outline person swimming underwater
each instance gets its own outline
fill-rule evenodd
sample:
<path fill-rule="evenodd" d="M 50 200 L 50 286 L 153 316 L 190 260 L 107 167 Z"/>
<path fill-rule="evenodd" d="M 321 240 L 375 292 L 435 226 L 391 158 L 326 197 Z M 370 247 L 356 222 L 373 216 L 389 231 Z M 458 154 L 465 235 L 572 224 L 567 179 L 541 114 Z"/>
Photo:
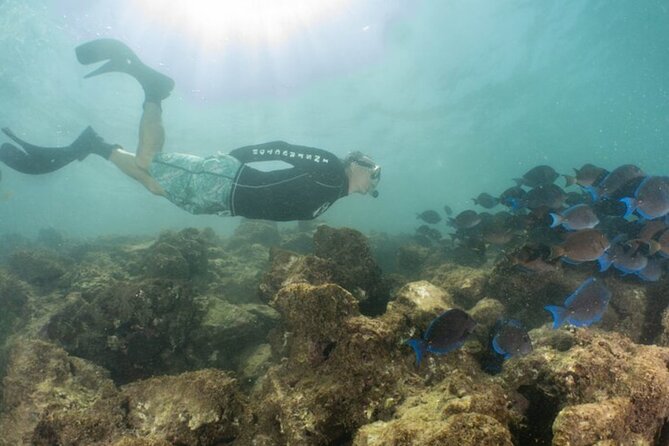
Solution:
<path fill-rule="evenodd" d="M 78 61 L 85 65 L 107 61 L 85 78 L 111 72 L 122 72 L 134 77 L 144 89 L 145 97 L 139 128 L 139 142 L 136 155 L 125 150 L 119 145 L 107 143 L 89 125 L 73 143 L 65 147 L 42 147 L 28 143 L 6 128 L 1 130 L 20 147 L 5 142 L 0 148 L 0 161 L 17 171 L 31 175 L 53 172 L 76 160 L 82 160 L 92 153 L 109 160 L 123 172 L 143 185 L 152 193 L 163 197 L 192 214 L 213 214 L 279 221 L 314 219 L 323 213 L 338 199 L 354 193 L 378 196 L 377 187 L 382 169 L 368 156 L 358 151 L 351 152 L 343 160 L 325 150 L 277 141 L 237 148 L 229 153 L 203 157 L 182 153 L 163 153 L 165 133 L 162 122 L 162 101 L 168 97 L 174 87 L 174 81 L 167 76 L 145 65 L 133 51 L 122 42 L 112 39 L 97 39 L 78 46 L 75 51 Z M 267 171 L 258 170 L 248 164 L 262 161 L 282 161 L 289 164 L 290 168 Z"/>

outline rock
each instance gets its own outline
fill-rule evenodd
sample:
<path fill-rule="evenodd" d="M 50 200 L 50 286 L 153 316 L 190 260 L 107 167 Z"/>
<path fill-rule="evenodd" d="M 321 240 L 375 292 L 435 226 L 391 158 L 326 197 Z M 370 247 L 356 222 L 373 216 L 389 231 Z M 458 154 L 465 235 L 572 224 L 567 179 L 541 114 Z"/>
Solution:
<path fill-rule="evenodd" d="M 357 432 L 353 442 L 353 446 L 415 445 L 474 446 L 513 446 L 511 435 L 504 425 L 489 416 L 473 413 L 465 413 L 452 416 L 443 421 L 409 420 L 402 420 L 394 422 L 379 422 L 364 426 Z"/>
<path fill-rule="evenodd" d="M 662 346 L 669 347 L 669 307 L 667 307 L 662 314 L 661 323 L 662 330 L 658 338 L 657 344 Z"/>
<path fill-rule="evenodd" d="M 315 285 L 320 285 L 334 282 L 334 271 L 335 266 L 333 262 L 328 260 L 309 255 L 303 256 L 289 251 L 273 248 L 270 251 L 270 259 L 271 265 L 270 270 L 265 276 L 259 287 L 261 299 L 268 303 L 282 287 L 292 284 L 303 283 Z"/>
<path fill-rule="evenodd" d="M 30 292 L 29 287 L 11 274 L 6 273 L 3 269 L 0 269 L 0 300 L 2 303 L 2 309 L 0 312 L 0 378 L 4 376 L 7 365 L 7 358 L 10 336 L 16 332 L 21 326 L 26 324 L 25 318 L 29 314 L 28 307 Z M 0 379 L 0 394 L 2 390 L 2 383 Z"/>
<path fill-rule="evenodd" d="M 233 235 L 226 244 L 226 248 L 230 250 L 237 250 L 244 249 L 249 246 L 255 244 L 260 244 L 266 248 L 277 246 L 281 243 L 281 239 L 276 222 L 261 220 L 253 220 L 243 219 L 235 230 Z"/>
<path fill-rule="evenodd" d="M 494 299 L 484 298 L 478 302 L 475 306 L 468 311 L 469 315 L 477 322 L 478 327 L 485 328 L 486 332 L 495 324 L 497 320 L 505 316 L 505 308 L 502 303 Z"/>
<path fill-rule="evenodd" d="M 0 417 L 0 446 L 12 446 L 22 444 L 45 445 L 76 445 L 159 446 L 175 444 L 190 446 L 228 443 L 237 438 L 244 402 L 235 380 L 223 371 L 207 369 L 174 376 L 160 376 L 132 383 L 119 390 L 110 379 L 107 371 L 84 360 L 70 356 L 59 347 L 40 341 L 27 341 L 17 345 L 13 352 L 3 396 L 3 411 Z"/>
<path fill-rule="evenodd" d="M 161 233 L 156 242 L 146 250 L 143 261 L 145 274 L 151 277 L 187 280 L 207 274 L 208 262 L 208 255 L 207 250 L 211 242 L 209 233 L 192 228 L 188 228 L 176 233 L 169 231 Z"/>
<path fill-rule="evenodd" d="M 637 345 L 619 334 L 603 332 L 595 329 L 578 329 L 573 332 L 572 347 L 562 352 L 545 346 L 550 337 L 533 330 L 535 349 L 533 353 L 505 364 L 502 378 L 510 388 L 515 389 L 529 400 L 527 419 L 519 431 L 519 440 L 527 444 L 552 440 L 554 444 L 590 444 L 593 439 L 610 441 L 616 444 L 625 444 L 632 438 L 639 444 L 652 444 L 659 435 L 669 414 L 669 348 Z M 544 328 L 540 331 L 557 332 L 563 331 Z"/>
<path fill-rule="evenodd" d="M 35 246 L 29 239 L 22 235 L 17 233 L 6 233 L 4 234 L 0 234 L 0 261 L 4 261 L 10 257 L 13 253 L 21 250 L 26 251 L 31 249 Z"/>
<path fill-rule="evenodd" d="M 347 228 L 335 229 L 321 224 L 314 234 L 314 256 L 334 262 L 334 282 L 351 292 L 358 299 L 361 312 L 368 315 L 378 315 L 383 313 L 389 297 L 389 285 L 382 279 L 381 270 L 376 263 L 366 238 L 360 232 Z"/>
<path fill-rule="evenodd" d="M 374 261 L 365 239 L 359 232 L 347 229 L 336 230 L 321 224 L 314 235 L 314 255 L 302 256 L 296 253 L 279 249 L 270 249 L 271 267 L 260 286 L 260 296 L 265 301 L 269 301 L 281 287 L 296 283 L 308 283 L 314 285 L 321 285 L 327 283 L 335 283 L 343 287 L 356 297 L 363 314 L 377 315 L 383 312 L 389 296 L 390 285 L 381 277 L 381 271 Z"/>
<path fill-rule="evenodd" d="M 398 290 L 389 304 L 386 312 L 383 317 L 389 320 L 395 318 L 397 324 L 401 324 L 401 320 L 408 320 L 416 327 L 426 327 L 433 319 L 448 309 L 455 307 L 452 297 L 447 291 L 432 284 L 426 281 L 409 282 Z M 405 328 L 409 328 L 405 322 Z M 419 333 L 411 333 L 418 335 Z"/>
<path fill-rule="evenodd" d="M 485 289 L 489 274 L 486 270 L 448 263 L 442 263 L 438 266 L 429 269 L 422 275 L 430 282 L 448 291 L 452 296 L 457 305 L 463 308 L 469 308 L 473 306 L 480 300 L 485 297 Z"/>
<path fill-rule="evenodd" d="M 84 360 L 70 356 L 62 349 L 52 344 L 40 341 L 25 341 L 17 344 L 12 353 L 7 375 L 4 380 L 3 413 L 0 417 L 1 445 L 12 446 L 22 444 L 100 444 L 114 437 L 115 431 L 123 425 L 124 410 L 116 388 L 107 371 Z"/>
<path fill-rule="evenodd" d="M 241 355 L 239 371 L 240 377 L 248 382 L 254 382 L 263 376 L 271 364 L 272 352 L 270 344 L 260 344 L 247 350 Z"/>
<path fill-rule="evenodd" d="M 174 376 L 161 376 L 128 384 L 121 389 L 123 395 L 128 401 L 128 411 L 127 421 L 130 429 L 141 436 L 156 436 L 173 444 L 196 445 L 210 445 L 232 442 L 239 433 L 239 418 L 242 414 L 243 406 L 243 399 L 237 388 L 236 381 L 223 371 L 210 369 L 206 369 Z"/>
<path fill-rule="evenodd" d="M 39 287 L 52 287 L 57 285 L 59 280 L 65 273 L 71 262 L 66 259 L 61 257 L 50 251 L 21 250 L 13 253 L 9 258 L 8 264 L 10 269 L 16 276 L 32 285 Z"/>
<path fill-rule="evenodd" d="M 210 277 L 205 292 L 223 297 L 230 303 L 240 303 L 263 302 L 259 296 L 258 285 L 268 267 L 269 252 L 263 245 L 257 244 L 248 245 L 240 255 L 231 255 L 231 252 L 224 249 L 216 249 L 210 250 L 210 258 L 209 267 Z"/>
<path fill-rule="evenodd" d="M 39 245 L 42 245 L 49 249 L 58 250 L 63 248 L 65 244 L 65 238 L 61 232 L 52 227 L 40 229 L 37 236 L 36 241 Z"/>
<path fill-rule="evenodd" d="M 431 254 L 430 248 L 416 244 L 406 244 L 398 248 L 396 262 L 398 271 L 411 276 L 416 276 L 423 268 Z"/>
<path fill-rule="evenodd" d="M 94 362 L 109 370 L 116 381 L 122 383 L 161 373 L 176 373 L 185 370 L 189 361 L 187 345 L 191 332 L 199 325 L 203 311 L 195 301 L 192 290 L 187 286 L 167 280 L 146 280 L 126 283 L 113 282 L 89 302 L 81 298 L 70 303 L 52 317 L 44 330 L 49 339 L 59 342 L 68 352 Z"/>
<path fill-rule="evenodd" d="M 582 404 L 569 406 L 559 412 L 553 424 L 553 443 L 575 446 L 584 446 L 591 445 L 603 440 L 617 440 L 621 442 L 630 441 L 636 437 L 635 444 L 642 444 L 644 439 L 629 431 L 626 426 L 629 417 L 633 409 L 633 405 L 629 398 L 615 398 L 595 403 Z"/>
<path fill-rule="evenodd" d="M 189 343 L 190 361 L 194 367 L 214 367 L 226 369 L 234 369 L 238 367 L 239 356 L 242 351 L 255 347 L 265 342 L 269 331 L 277 325 L 279 317 L 277 311 L 268 306 L 260 304 L 233 304 L 211 296 L 198 299 L 204 311 L 201 322 L 198 326 L 192 328 L 189 334 Z"/>
<path fill-rule="evenodd" d="M 441 381 L 430 387 L 422 388 L 420 393 L 410 396 L 396 408 L 393 419 L 388 421 L 378 421 L 361 427 L 354 438 L 353 446 L 368 446 L 392 444 L 421 445 L 427 444 L 466 445 L 488 444 L 493 445 L 511 445 L 511 435 L 507 426 L 511 419 L 511 414 L 507 409 L 508 398 L 503 388 L 497 383 L 482 384 L 481 380 L 483 376 L 476 372 L 472 374 L 455 369 L 448 375 L 444 375 Z"/>
<path fill-rule="evenodd" d="M 272 303 L 282 315 L 283 331 L 276 333 L 272 345 L 285 359 L 281 364 L 272 366 L 258 384 L 251 397 L 250 410 L 251 415 L 242 426 L 240 444 L 333 444 L 350 437 L 355 428 L 367 422 L 370 413 L 388 413 L 381 402 L 398 396 L 394 388 L 405 363 L 396 361 L 398 336 L 387 323 L 359 315 L 356 299 L 341 287 L 331 284 L 316 286 L 305 284 L 292 284 L 281 289 Z"/>
<path fill-rule="evenodd" d="M 286 331 L 294 335 L 302 341 L 290 343 L 290 349 L 289 356 L 299 363 L 309 362 L 318 359 L 329 346 L 343 336 L 344 325 L 343 321 L 359 313 L 356 302 L 350 294 L 338 286 L 329 284 L 317 287 L 303 284 L 285 286 L 275 297 L 271 304 L 281 313 L 281 319 Z M 315 354 L 318 358 L 311 358 Z"/>

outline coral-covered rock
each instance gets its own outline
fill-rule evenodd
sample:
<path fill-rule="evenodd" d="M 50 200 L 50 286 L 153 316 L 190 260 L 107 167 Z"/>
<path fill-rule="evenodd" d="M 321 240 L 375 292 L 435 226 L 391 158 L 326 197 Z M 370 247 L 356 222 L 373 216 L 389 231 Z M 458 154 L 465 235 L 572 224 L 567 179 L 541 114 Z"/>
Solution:
<path fill-rule="evenodd" d="M 366 238 L 358 231 L 346 228 L 336 229 L 321 224 L 314 234 L 314 255 L 320 258 L 328 260 L 334 263 L 334 282 L 351 292 L 359 301 L 360 309 L 363 314 L 376 315 L 383 313 L 386 304 L 389 298 L 389 287 L 382 277 L 381 270 L 376 263 Z"/>
<path fill-rule="evenodd" d="M 426 264 L 431 254 L 430 248 L 416 244 L 405 244 L 398 248 L 396 258 L 397 270 L 411 277 L 414 277 L 418 275 Z"/>
<path fill-rule="evenodd" d="M 13 253 L 9 258 L 8 264 L 11 271 L 21 279 L 35 286 L 42 287 L 51 287 L 57 285 L 59 280 L 66 272 L 71 263 L 68 259 L 61 257 L 50 251 L 43 250 L 35 251 L 22 250 Z"/>
<path fill-rule="evenodd" d="M 476 303 L 476 305 L 468 311 L 471 317 L 476 321 L 478 326 L 488 329 L 493 326 L 498 319 L 505 317 L 505 308 L 502 303 L 494 299 L 484 298 Z"/>
<path fill-rule="evenodd" d="M 408 321 L 418 327 L 426 327 L 437 316 L 447 310 L 455 307 L 452 297 L 447 291 L 432 284 L 426 281 L 409 282 L 398 290 L 393 299 L 388 305 L 387 312 L 381 317 L 385 320 L 389 321 L 394 319 L 396 324 L 401 324 L 401 321 Z"/>
<path fill-rule="evenodd" d="M 282 287 L 292 284 L 301 283 L 305 283 L 315 285 L 320 285 L 334 282 L 334 270 L 335 266 L 333 262 L 329 260 L 316 257 L 312 255 L 303 256 L 296 253 L 280 249 L 271 248 L 270 251 L 270 259 L 271 265 L 270 269 L 259 286 L 260 296 L 263 301 L 269 302 Z"/>
<path fill-rule="evenodd" d="M 380 268 L 375 263 L 365 238 L 357 231 L 346 229 L 335 229 L 322 225 L 316 230 L 314 237 L 314 255 L 303 256 L 296 253 L 279 249 L 270 249 L 271 268 L 260 286 L 260 294 L 263 301 L 268 301 L 284 286 L 296 283 L 308 283 L 314 285 L 321 285 L 327 283 L 337 283 L 355 296 L 363 313 L 375 315 L 383 312 L 389 296 L 390 286 L 382 277 Z"/>
<path fill-rule="evenodd" d="M 43 445 L 79 445 L 100 446 L 113 444 L 119 446 L 159 446 L 177 444 L 186 446 L 226 444 L 234 440 L 239 433 L 239 419 L 243 414 L 244 400 L 237 387 L 236 381 L 225 372 L 209 369 L 172 376 L 162 376 L 132 383 L 118 390 L 110 378 L 107 371 L 84 360 L 71 356 L 55 345 L 39 341 L 26 341 L 17 345 L 13 351 L 4 391 L 0 419 L 0 446 L 11 446 L 24 444 Z"/>
<path fill-rule="evenodd" d="M 29 287 L 14 276 L 0 269 L 0 300 L 2 307 L 0 314 L 0 345 L 4 340 L 12 331 L 16 329 L 16 324 L 20 323 L 20 318 L 26 315 L 26 305 L 29 299 L 30 292 Z"/>
<path fill-rule="evenodd" d="M 188 349 L 190 361 L 194 367 L 214 367 L 226 369 L 237 369 L 240 352 L 266 342 L 267 335 L 278 323 L 279 317 L 277 311 L 267 305 L 259 304 L 233 304 L 221 299 L 211 296 L 197 298 L 204 311 L 201 321 L 198 325 L 193 327 L 189 335 Z"/>
<path fill-rule="evenodd" d="M 127 398 L 128 410 L 127 422 L 130 428 L 139 436 L 157 436 L 173 444 L 194 445 L 212 445 L 230 442 L 236 438 L 239 432 L 239 419 L 243 412 L 243 399 L 237 388 L 236 381 L 223 371 L 208 369 L 174 376 L 162 376 L 140 381 L 122 387 L 122 395 Z"/>
<path fill-rule="evenodd" d="M 152 277 L 175 279 L 188 279 L 206 274 L 208 265 L 208 258 L 207 249 L 211 242 L 209 233 L 192 228 L 188 228 L 176 233 L 169 231 L 161 233 L 157 241 L 146 250 L 143 261 L 145 274 Z"/>
<path fill-rule="evenodd" d="M 273 304 L 282 315 L 283 333 L 277 333 L 275 345 L 287 359 L 280 365 L 271 367 L 252 397 L 250 409 L 252 415 L 242 430 L 241 444 L 272 444 L 268 439 L 278 444 L 331 444 L 349 438 L 357 427 L 365 423 L 377 412 L 387 412 L 384 403 L 389 398 L 399 398 L 394 388 L 406 365 L 405 361 L 396 361 L 399 351 L 396 347 L 400 333 L 394 332 L 392 327 L 382 321 L 360 316 L 355 298 L 341 287 L 331 284 L 319 286 L 295 284 L 285 287 L 276 295 Z"/>
<path fill-rule="evenodd" d="M 268 249 L 261 244 L 253 244 L 248 246 L 242 251 L 233 256 L 227 249 L 217 248 L 211 249 L 209 267 L 210 276 L 206 289 L 206 294 L 214 294 L 222 297 L 230 303 L 242 303 L 261 302 L 258 290 L 258 284 L 262 279 L 264 273 L 268 267 L 269 259 Z"/>
<path fill-rule="evenodd" d="M 261 220 L 252 220 L 244 219 L 235 230 L 233 235 L 226 244 L 226 249 L 233 250 L 245 249 L 254 244 L 260 244 L 267 248 L 277 246 L 281 243 L 281 239 L 276 222 Z"/>
<path fill-rule="evenodd" d="M 379 422 L 364 426 L 357 433 L 353 443 L 354 446 L 407 446 L 416 445 L 471 446 L 513 446 L 511 434 L 504 425 L 491 417 L 476 413 L 464 413 L 454 415 L 439 421 L 420 419 L 402 419 L 390 422 Z"/>
<path fill-rule="evenodd" d="M 114 437 L 116 430 L 122 428 L 124 415 L 123 402 L 108 374 L 105 370 L 82 359 L 70 356 L 62 349 L 52 344 L 40 341 L 24 341 L 16 345 L 12 352 L 7 374 L 4 379 L 3 412 L 0 418 L 0 445 L 12 446 L 23 444 L 84 444 L 88 445 L 101 444 Z"/>
<path fill-rule="evenodd" d="M 657 343 L 662 346 L 669 347 L 669 306 L 662 312 L 661 323 L 661 330 Z"/>
<path fill-rule="evenodd" d="M 289 343 L 288 356 L 292 358 L 298 363 L 307 363 L 315 360 L 311 357 L 316 355 L 317 359 L 325 355 L 326 349 L 331 351 L 333 343 L 342 337 L 344 328 L 343 321 L 350 317 L 359 314 L 356 301 L 348 292 L 335 285 L 325 285 L 317 287 L 304 284 L 295 284 L 283 288 L 275 297 L 272 304 L 281 314 L 282 322 L 286 332 L 299 341 Z"/>
<path fill-rule="evenodd" d="M 247 349 L 242 355 L 240 361 L 239 370 L 240 380 L 244 380 L 248 383 L 253 383 L 264 375 L 271 364 L 272 352 L 270 344 L 260 344 Z"/>
<path fill-rule="evenodd" d="M 287 359 L 280 365 L 271 367 L 251 398 L 251 417 L 257 424 L 243 431 L 239 441 L 260 444 L 331 444 L 353 438 L 358 428 L 378 420 L 388 420 L 399 410 L 398 406 L 407 394 L 416 394 L 412 406 L 421 406 L 425 412 L 419 417 L 432 416 L 457 436 L 461 414 L 477 414 L 494 417 L 489 423 L 490 441 L 511 438 L 505 424 L 510 418 L 502 386 L 481 383 L 488 376 L 481 372 L 476 357 L 464 349 L 439 357 L 430 357 L 423 368 L 425 379 L 417 378 L 411 348 L 402 345 L 402 341 L 415 333 L 417 324 L 427 324 L 435 316 L 453 305 L 447 292 L 426 282 L 417 282 L 403 287 L 384 315 L 374 319 L 358 314 L 354 297 L 337 285 L 314 286 L 302 284 L 287 285 L 277 293 L 273 304 L 281 314 L 284 332 L 274 344 Z M 425 384 L 439 382 L 441 387 L 433 392 L 433 401 L 446 401 L 445 392 L 455 396 L 436 410 L 434 405 L 422 405 L 423 400 L 432 397 L 419 392 Z M 441 440 L 441 428 L 416 438 Z"/>
<path fill-rule="evenodd" d="M 429 269 L 422 275 L 430 282 L 447 290 L 453 297 L 455 302 L 460 306 L 464 308 L 470 308 L 485 296 L 485 288 L 489 275 L 485 270 L 462 266 L 450 263 L 442 263 L 435 267 Z"/>
<path fill-rule="evenodd" d="M 633 404 L 629 398 L 614 398 L 600 402 L 566 406 L 558 415 L 553 424 L 553 443 L 578 446 L 595 444 L 599 441 L 605 440 L 632 441 L 637 444 L 644 444 L 643 438 L 628 430 L 626 426 L 630 414 L 633 408 Z"/>
<path fill-rule="evenodd" d="M 9 346 L 8 338 L 22 326 L 26 324 L 26 317 L 29 313 L 28 308 L 30 293 L 29 287 L 24 283 L 20 281 L 13 275 L 8 273 L 4 270 L 0 268 L 0 302 L 2 306 L 0 313 L 0 377 L 4 376 L 5 371 L 7 364 L 7 357 Z M 2 383 L 0 378 L 0 392 L 2 391 Z"/>
<path fill-rule="evenodd" d="M 32 249 L 34 245 L 32 241 L 20 234 L 16 233 L 4 233 L 0 235 L 0 260 L 4 261 L 10 257 L 14 252 Z"/>
<path fill-rule="evenodd" d="M 584 445 L 605 440 L 618 444 L 627 444 L 630 439 L 636 439 L 638 444 L 650 444 L 659 436 L 669 414 L 669 348 L 637 345 L 619 334 L 590 329 L 577 329 L 571 336 L 571 347 L 564 343 L 565 352 L 546 347 L 549 339 L 566 330 L 550 330 L 541 334 L 534 330 L 535 352 L 506 364 L 502 377 L 509 387 L 515 389 L 529 400 L 525 429 L 519 430 L 519 438 L 526 442 L 551 441 L 555 444 Z"/>
<path fill-rule="evenodd" d="M 117 382 L 126 382 L 160 373 L 176 373 L 187 369 L 188 357 L 187 345 L 191 332 L 198 326 L 202 316 L 202 310 L 195 300 L 189 287 L 167 280 L 149 280 L 129 283 L 112 283 L 89 302 L 82 298 L 76 299 L 52 317 L 45 330 L 48 337 L 58 342 L 70 353 L 92 361 L 107 368 Z"/>

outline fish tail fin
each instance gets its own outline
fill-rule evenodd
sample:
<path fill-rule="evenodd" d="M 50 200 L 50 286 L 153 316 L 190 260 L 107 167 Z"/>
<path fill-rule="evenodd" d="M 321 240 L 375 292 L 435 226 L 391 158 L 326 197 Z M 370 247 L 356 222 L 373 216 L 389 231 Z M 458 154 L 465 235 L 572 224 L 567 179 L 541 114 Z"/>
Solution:
<path fill-rule="evenodd" d="M 600 268 L 600 272 L 603 272 L 608 270 L 612 264 L 613 262 L 610 256 L 605 252 L 605 253 L 600 256 L 597 260 Z"/>
<path fill-rule="evenodd" d="M 550 249 L 550 254 L 547 260 L 549 261 L 554 260 L 563 256 L 564 254 L 564 250 L 561 246 L 555 245 L 557 246 L 551 246 Z"/>
<path fill-rule="evenodd" d="M 637 206 L 637 202 L 634 198 L 626 197 L 628 198 L 623 198 L 618 201 L 622 202 L 626 206 L 626 210 L 624 215 L 623 218 L 629 218 L 635 210 Z"/>
<path fill-rule="evenodd" d="M 660 251 L 662 247 L 660 243 L 654 240 L 649 240 L 647 243 L 648 247 L 649 255 L 653 255 L 659 251 Z"/>
<path fill-rule="evenodd" d="M 553 329 L 557 329 L 563 323 L 565 315 L 566 310 L 564 307 L 552 305 L 548 305 L 543 308 L 552 314 L 551 315 L 553 318 Z"/>
<path fill-rule="evenodd" d="M 524 204 L 522 200 L 518 198 L 510 198 L 509 201 L 510 206 L 513 211 L 517 211 L 524 207 Z"/>
<path fill-rule="evenodd" d="M 472 198 L 473 203 L 476 205 L 480 204 L 479 203 L 477 198 Z"/>
<path fill-rule="evenodd" d="M 571 186 L 575 184 L 577 180 L 575 176 L 564 174 L 565 175 L 561 175 L 565 178 L 565 187 L 567 187 Z"/>
<path fill-rule="evenodd" d="M 584 188 L 591 196 L 593 202 L 594 202 L 598 201 L 599 197 L 599 195 L 596 188 L 593 186 L 585 186 Z"/>
<path fill-rule="evenodd" d="M 499 344 L 497 340 L 497 337 L 494 337 L 491 344 L 494 351 L 505 359 L 508 359 L 511 355 L 502 348 Z"/>
<path fill-rule="evenodd" d="M 552 219 L 552 224 L 551 222 L 550 228 L 554 228 L 558 226 L 562 223 L 562 217 L 556 213 L 551 213 L 549 214 Z"/>
<path fill-rule="evenodd" d="M 420 366 L 425 349 L 425 342 L 421 339 L 410 339 L 404 342 L 414 349 L 416 357 L 416 367 Z"/>

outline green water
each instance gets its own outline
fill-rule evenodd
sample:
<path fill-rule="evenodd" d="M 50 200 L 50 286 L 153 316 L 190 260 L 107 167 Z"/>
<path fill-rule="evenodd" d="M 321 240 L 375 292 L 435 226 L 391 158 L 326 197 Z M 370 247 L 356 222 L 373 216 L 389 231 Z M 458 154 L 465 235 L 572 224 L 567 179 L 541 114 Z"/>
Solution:
<path fill-rule="evenodd" d="M 550 164 L 563 173 L 590 161 L 611 169 L 622 163 L 636 163 L 652 174 L 667 174 L 669 41 L 668 6 L 663 1 L 492 1 L 392 1 L 360 0 L 348 2 L 312 23 L 305 20 L 283 41 L 234 42 L 208 48 L 197 35 L 160 22 L 159 11 L 150 12 L 129 1 L 0 1 L 0 122 L 40 145 L 68 144 L 86 125 L 93 125 L 106 139 L 134 149 L 141 106 L 141 91 L 131 79 L 118 74 L 83 81 L 87 68 L 78 65 L 72 49 L 81 42 L 102 36 L 124 39 L 150 64 L 157 65 L 177 80 L 176 90 L 164 104 L 167 149 L 204 155 L 275 139 L 321 147 L 343 156 L 352 148 L 368 152 L 384 166 L 379 199 L 357 196 L 341 200 L 322 217 L 332 225 L 393 232 L 414 230 L 416 212 L 449 204 L 456 211 L 471 207 L 470 198 L 485 190 L 496 195 L 511 184 L 510 180 L 536 164 Z M 225 234 L 238 224 L 237 218 L 195 217 L 150 194 L 101 159 L 91 157 L 52 174 L 36 177 L 21 175 L 2 167 L 2 191 L 12 191 L 11 199 L 0 202 L 0 233 L 16 232 L 31 236 L 49 226 L 73 235 L 154 233 L 160 229 L 209 226 Z"/>

